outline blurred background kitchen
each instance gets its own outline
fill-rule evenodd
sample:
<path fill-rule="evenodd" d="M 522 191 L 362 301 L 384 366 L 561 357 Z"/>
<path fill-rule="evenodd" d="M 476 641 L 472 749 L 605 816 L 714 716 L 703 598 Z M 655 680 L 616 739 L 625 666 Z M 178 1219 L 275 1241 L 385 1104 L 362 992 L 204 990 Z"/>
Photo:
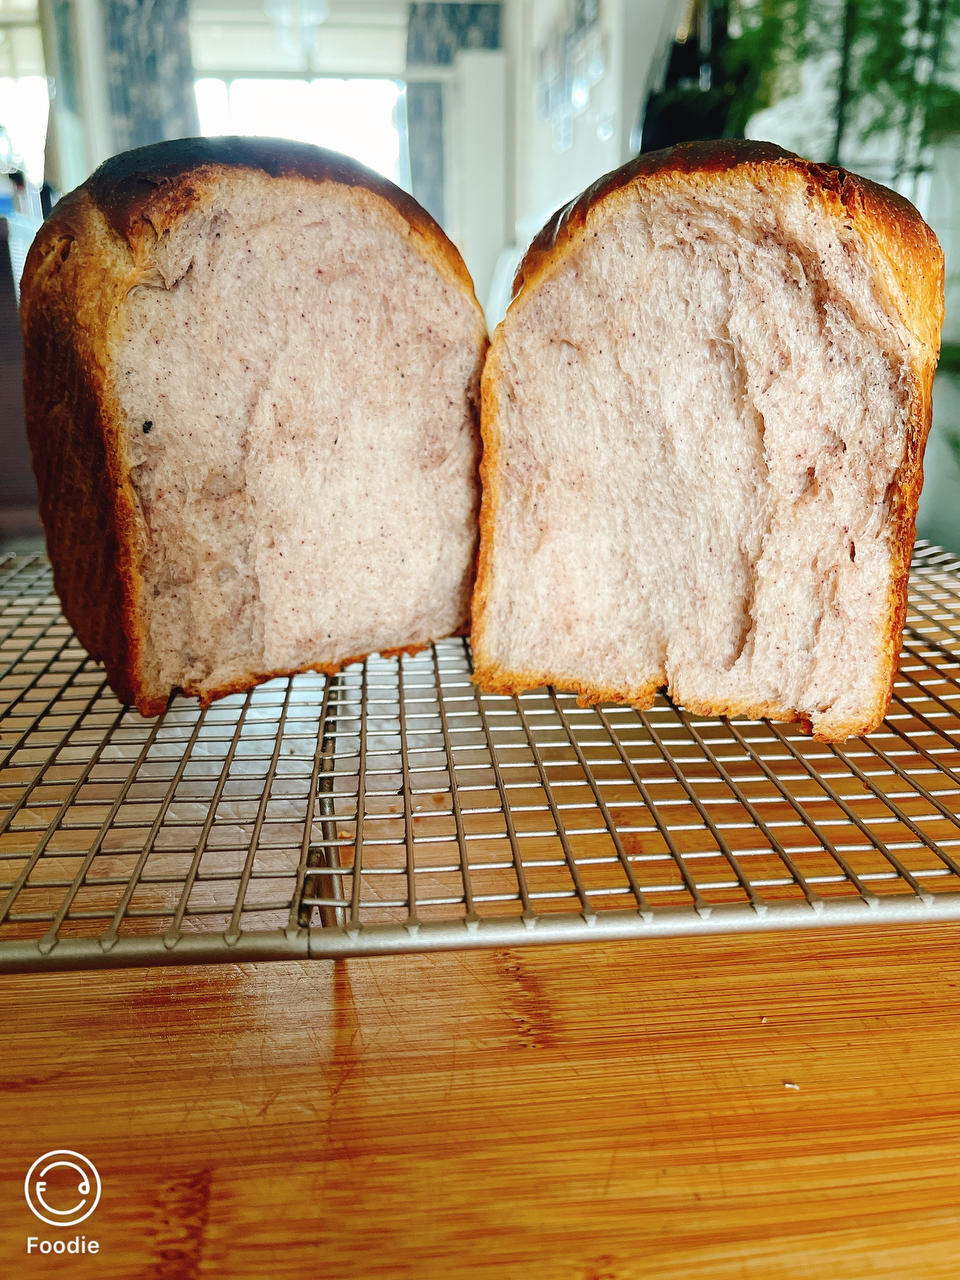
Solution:
<path fill-rule="evenodd" d="M 22 421 L 16 291 L 25 252 L 45 209 L 112 153 L 165 138 L 225 133 L 295 137 L 351 154 L 415 194 L 464 252 L 492 330 L 507 305 L 513 270 L 532 235 L 557 207 L 636 152 L 688 139 L 735 136 L 771 139 L 814 160 L 837 162 L 897 188 L 917 205 L 941 238 L 947 257 L 947 316 L 919 533 L 960 552 L 960 0 L 502 0 L 498 3 L 411 3 L 399 0 L 0 0 L 0 537 L 25 537 L 40 531 Z"/>

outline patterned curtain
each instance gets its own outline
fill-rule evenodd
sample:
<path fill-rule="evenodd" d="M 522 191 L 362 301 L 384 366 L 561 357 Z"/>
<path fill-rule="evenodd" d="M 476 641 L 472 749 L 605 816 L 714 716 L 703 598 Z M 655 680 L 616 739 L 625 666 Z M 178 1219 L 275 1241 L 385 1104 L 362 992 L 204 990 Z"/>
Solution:
<path fill-rule="evenodd" d="M 501 45 L 501 3 L 412 3 L 408 13 L 407 66 L 414 69 L 448 67 L 460 49 L 499 49 Z M 444 219 L 443 87 L 440 81 L 418 80 L 407 85 L 407 121 L 412 193 L 442 226 Z"/>
<path fill-rule="evenodd" d="M 189 0 L 102 0 L 106 48 L 106 69 L 109 106 L 117 151 L 172 138 L 194 136 L 199 132 L 188 26 Z"/>

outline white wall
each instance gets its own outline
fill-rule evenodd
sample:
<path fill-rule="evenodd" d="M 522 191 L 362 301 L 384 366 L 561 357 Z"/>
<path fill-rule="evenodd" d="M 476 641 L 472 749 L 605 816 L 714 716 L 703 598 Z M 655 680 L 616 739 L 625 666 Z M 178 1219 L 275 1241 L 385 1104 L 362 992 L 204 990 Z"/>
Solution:
<path fill-rule="evenodd" d="M 509 302 L 514 271 L 527 245 L 546 220 L 557 210 L 602 175 L 629 159 L 631 130 L 662 61 L 664 50 L 676 32 L 685 0 L 600 0 L 600 22 L 606 50 L 606 74 L 592 89 L 587 109 L 574 119 L 570 146 L 562 150 L 557 146 L 552 125 L 540 117 L 537 100 L 538 56 L 554 23 L 567 24 L 571 7 L 569 0 L 504 0 L 504 41 L 507 58 L 507 137 L 508 159 L 506 195 L 508 229 L 485 301 L 491 330 L 502 317 Z"/>
<path fill-rule="evenodd" d="M 570 7 L 568 0 L 506 0 L 505 26 L 515 107 L 515 147 L 513 181 L 514 225 L 517 243 L 525 245 L 550 215 L 601 175 L 628 159 L 631 129 L 647 92 L 649 76 L 667 40 L 675 32 L 682 3 L 677 0 L 600 0 L 600 21 L 607 45 L 607 73 L 592 90 L 589 106 L 573 123 L 572 145 L 567 150 L 557 150 L 551 125 L 540 118 L 537 108 L 537 56 L 553 23 L 566 20 Z"/>
<path fill-rule="evenodd" d="M 600 175 L 619 164 L 621 149 L 620 111 L 622 60 L 618 53 L 621 42 L 621 19 L 624 0 L 603 0 L 602 22 L 608 42 L 608 69 L 603 79 L 593 88 L 590 104 L 584 114 L 573 121 L 573 143 L 566 151 L 557 151 L 551 124 L 541 119 L 537 110 L 537 52 L 546 41 L 551 24 L 565 17 L 569 6 L 562 0 L 523 0 L 514 6 L 519 12 L 519 21 L 509 35 L 519 41 L 513 55 L 516 81 L 515 227 L 518 242 L 527 243 L 550 214 Z"/>
<path fill-rule="evenodd" d="M 453 78 L 445 85 L 444 111 L 445 131 L 445 192 L 446 230 L 457 244 L 472 275 L 480 304 L 486 302 L 497 259 L 510 236 L 507 211 L 507 63 L 503 51 L 463 50 L 456 55 Z"/>

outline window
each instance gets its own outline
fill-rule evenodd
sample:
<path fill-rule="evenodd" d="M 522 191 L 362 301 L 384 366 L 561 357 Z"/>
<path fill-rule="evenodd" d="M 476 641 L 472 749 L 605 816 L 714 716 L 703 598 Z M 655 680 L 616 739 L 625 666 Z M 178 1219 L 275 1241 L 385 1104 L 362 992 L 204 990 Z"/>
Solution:
<path fill-rule="evenodd" d="M 196 81 L 196 95 L 201 133 L 283 137 L 308 142 L 347 154 L 403 186 L 409 186 L 409 165 L 406 142 L 405 85 L 399 80 L 361 77 L 342 78 L 326 77 L 309 79 L 240 77 L 232 79 L 205 77 Z"/>
<path fill-rule="evenodd" d="M 49 103 L 36 3 L 32 0 L 0 0 L 0 171 L 23 168 L 29 180 L 38 186 L 43 180 L 43 161 Z"/>

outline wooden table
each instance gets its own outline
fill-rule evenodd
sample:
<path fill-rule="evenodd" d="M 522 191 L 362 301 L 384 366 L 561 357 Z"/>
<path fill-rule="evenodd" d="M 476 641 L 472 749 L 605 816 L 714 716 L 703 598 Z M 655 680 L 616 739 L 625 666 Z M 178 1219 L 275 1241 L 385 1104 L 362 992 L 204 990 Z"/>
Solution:
<path fill-rule="evenodd" d="M 960 925 L 793 933 L 315 963 L 12 976 L 1 979 L 3 1117 L 0 1275 L 116 1278 L 534 1276 L 613 1280 L 629 1277 L 957 1277 L 960 1269 Z M 23 1201 L 23 1175 L 36 1157 L 53 1148 L 77 1149 L 95 1162 L 103 1181 L 102 1202 L 87 1223 L 65 1234 L 35 1221 Z M 25 1255 L 28 1234 L 99 1239 L 100 1254 L 66 1259 Z"/>

